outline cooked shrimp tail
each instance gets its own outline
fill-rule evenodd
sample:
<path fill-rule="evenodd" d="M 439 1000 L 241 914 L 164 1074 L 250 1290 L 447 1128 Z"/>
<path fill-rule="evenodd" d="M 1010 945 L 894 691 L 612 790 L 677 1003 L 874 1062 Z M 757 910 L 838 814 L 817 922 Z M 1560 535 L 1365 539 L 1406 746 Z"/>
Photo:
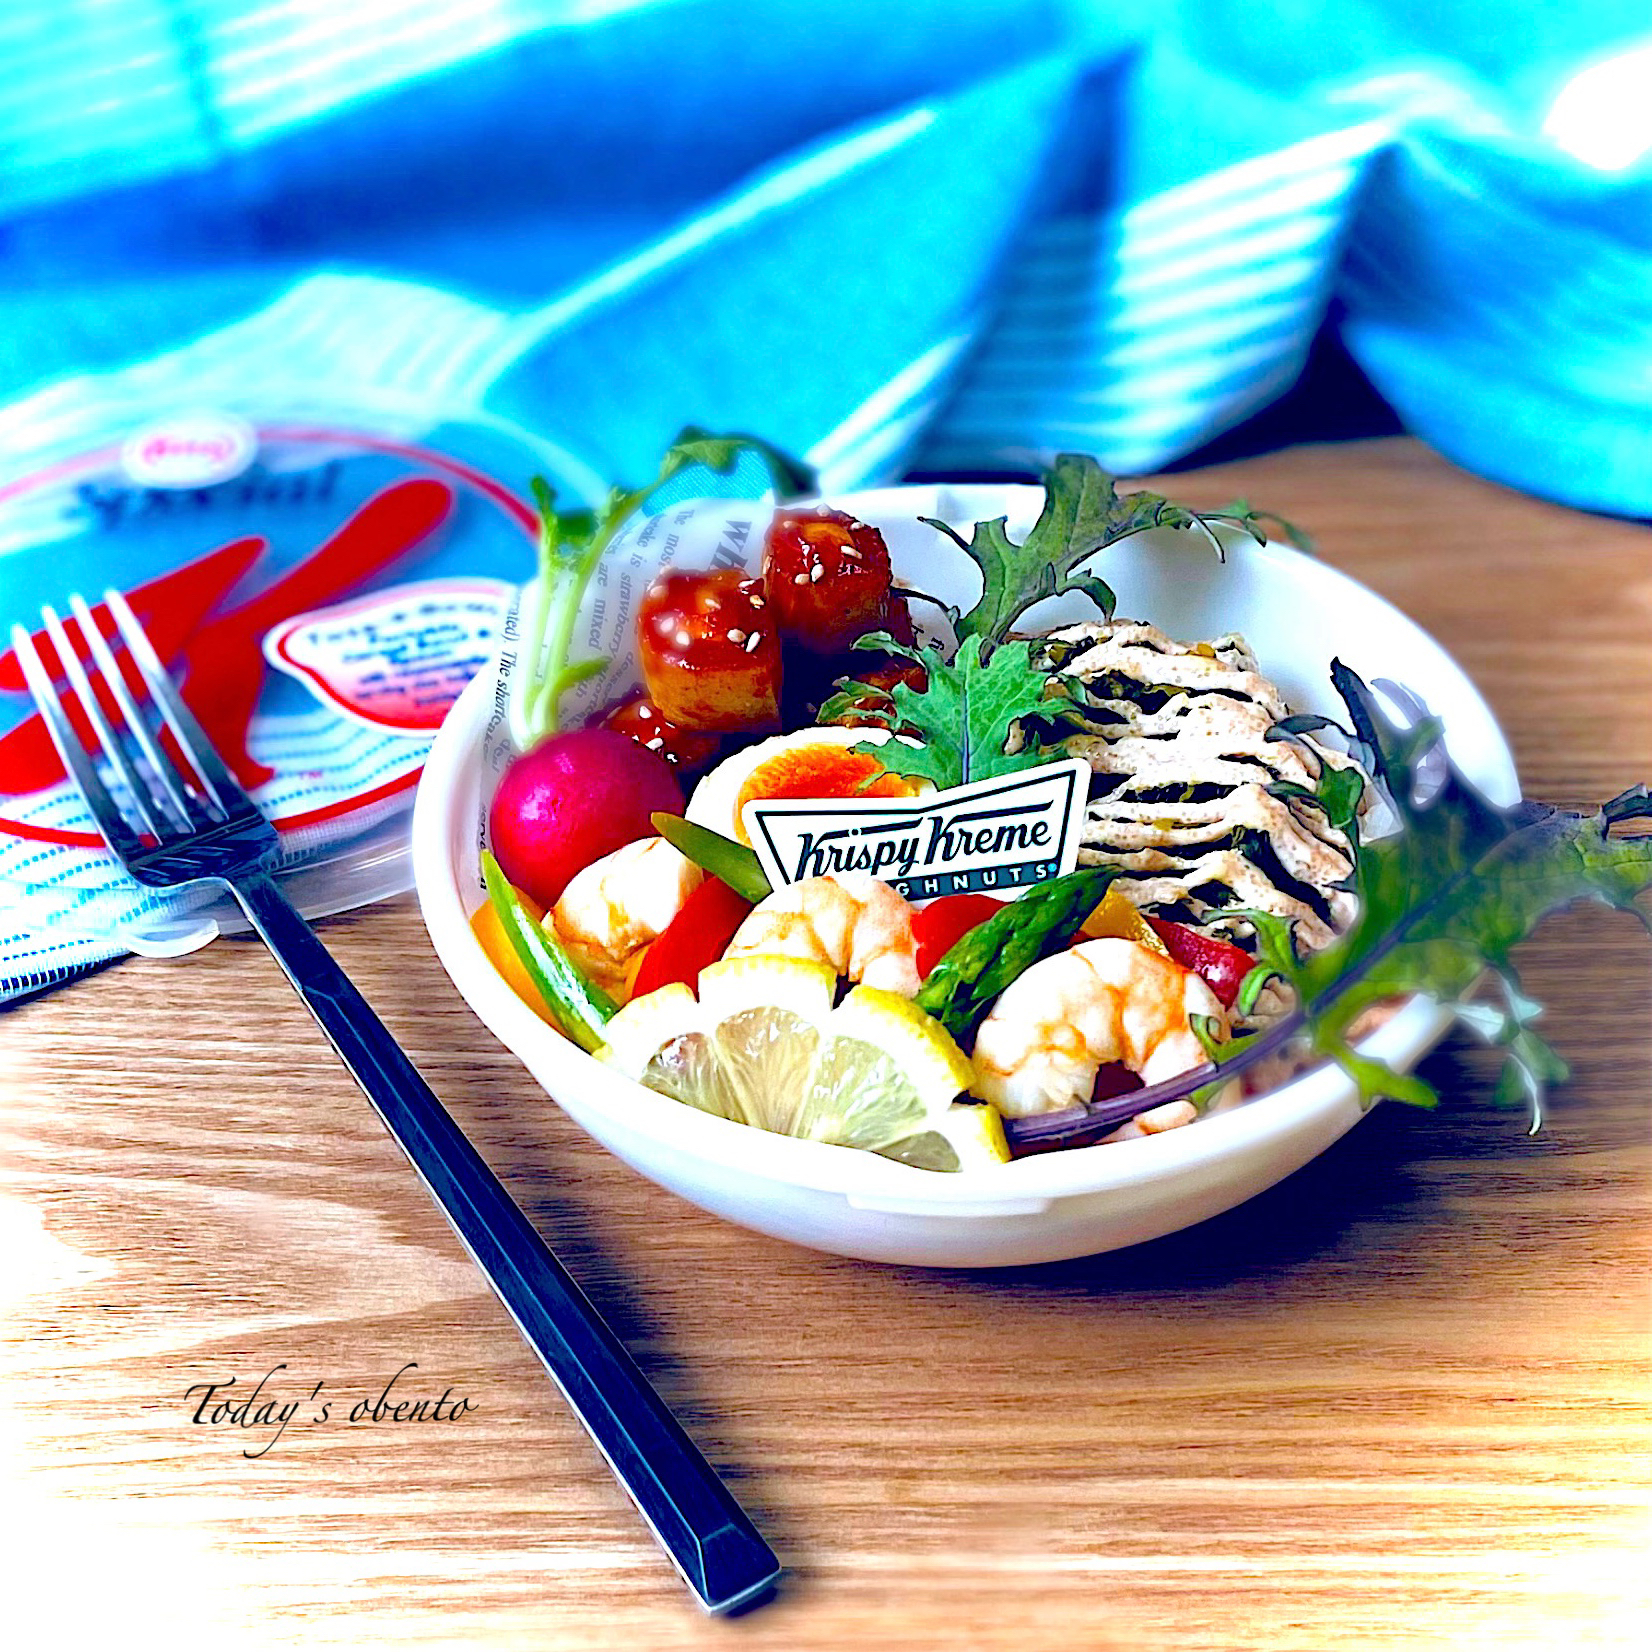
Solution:
<path fill-rule="evenodd" d="M 726 951 L 727 958 L 759 954 L 804 958 L 828 964 L 848 980 L 913 997 L 920 987 L 912 905 L 888 884 L 860 872 L 805 879 L 772 892 L 745 918 Z"/>
<path fill-rule="evenodd" d="M 1088 1100 L 1101 1065 L 1121 1062 L 1150 1086 L 1202 1064 L 1206 1054 L 1191 1024 L 1193 1015 L 1212 1017 L 1225 1031 L 1228 1016 L 1208 984 L 1197 974 L 1133 941 L 1109 937 L 1084 943 L 1032 965 L 1002 993 L 978 1031 L 973 1054 L 976 1093 L 1012 1118 L 1058 1110 Z"/>

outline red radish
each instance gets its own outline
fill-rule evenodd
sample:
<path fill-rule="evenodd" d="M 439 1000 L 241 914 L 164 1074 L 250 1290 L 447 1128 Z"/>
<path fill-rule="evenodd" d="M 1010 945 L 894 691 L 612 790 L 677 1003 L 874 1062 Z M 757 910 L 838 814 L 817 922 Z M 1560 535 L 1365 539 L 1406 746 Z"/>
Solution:
<path fill-rule="evenodd" d="M 682 813 L 683 794 L 667 762 L 620 733 L 605 728 L 583 728 L 549 736 L 513 761 L 505 770 L 489 814 L 490 846 L 508 880 L 550 910 L 576 872 L 605 855 L 637 839 L 655 835 L 650 817 L 653 812 Z"/>

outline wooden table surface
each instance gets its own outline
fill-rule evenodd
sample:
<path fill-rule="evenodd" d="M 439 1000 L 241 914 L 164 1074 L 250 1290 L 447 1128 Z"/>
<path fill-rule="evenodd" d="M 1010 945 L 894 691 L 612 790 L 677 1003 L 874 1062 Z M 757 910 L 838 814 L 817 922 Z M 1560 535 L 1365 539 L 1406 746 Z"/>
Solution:
<path fill-rule="evenodd" d="M 261 948 L 225 941 L 184 962 L 132 960 L 16 1009 L 0 1019 L 4 1260 L 5 1622 L 34 1628 L 17 1645 L 383 1646 L 840 1649 L 848 1646 L 1240 1649 L 1606 1647 L 1641 1645 L 1649 1614 L 1648 1121 L 1652 1106 L 1652 950 L 1630 916 L 1588 909 L 1549 922 L 1526 966 L 1574 1072 L 1537 1139 L 1490 1102 L 1488 1057 L 1455 1037 L 1425 1067 L 1448 1100 L 1432 1117 L 1387 1104 L 1321 1160 L 1239 1211 L 1132 1252 L 993 1275 L 905 1271 L 812 1254 L 726 1226 L 646 1183 L 581 1136 L 472 1017 L 442 974 L 407 899 L 323 925 L 329 943 L 745 1501 L 791 1570 L 777 1601 L 732 1623 L 701 1618 L 515 1332 Z M 1318 534 L 1322 555 L 1402 605 L 1462 659 L 1508 729 L 1530 793 L 1576 805 L 1652 777 L 1652 542 L 1645 527 L 1588 518 L 1471 480 L 1407 440 L 1292 451 L 1175 479 L 1188 501 L 1262 500 Z M 273 1370 L 259 1401 L 304 1402 L 287 1428 L 193 1421 L 206 1382 L 238 1400 Z M 389 1402 L 447 1397 L 459 1417 L 349 1420 L 401 1370 Z"/>

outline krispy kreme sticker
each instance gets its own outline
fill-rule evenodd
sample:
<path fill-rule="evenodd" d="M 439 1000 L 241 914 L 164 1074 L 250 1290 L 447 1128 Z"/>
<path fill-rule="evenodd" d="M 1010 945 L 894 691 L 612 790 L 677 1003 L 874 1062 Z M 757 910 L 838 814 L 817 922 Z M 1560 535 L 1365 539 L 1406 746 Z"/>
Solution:
<path fill-rule="evenodd" d="M 1082 759 L 1068 759 L 909 799 L 756 799 L 744 805 L 741 821 L 770 883 L 776 888 L 812 877 L 859 871 L 880 878 L 914 901 L 958 893 L 985 892 L 1007 897 L 1075 869 L 1090 770 Z"/>

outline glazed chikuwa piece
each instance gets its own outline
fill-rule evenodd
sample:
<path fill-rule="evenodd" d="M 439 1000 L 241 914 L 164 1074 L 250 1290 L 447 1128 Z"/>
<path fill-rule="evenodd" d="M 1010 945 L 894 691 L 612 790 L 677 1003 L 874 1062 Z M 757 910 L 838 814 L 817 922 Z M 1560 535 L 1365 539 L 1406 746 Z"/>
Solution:
<path fill-rule="evenodd" d="M 795 510 L 783 508 L 774 516 L 765 540 L 763 571 L 765 585 L 783 632 L 811 651 L 825 656 L 846 650 L 857 637 L 888 624 L 891 581 L 890 557 L 880 531 L 842 511 L 828 509 Z"/>
<path fill-rule="evenodd" d="M 656 752 L 679 772 L 694 773 L 706 767 L 718 753 L 722 742 L 716 734 L 681 727 L 666 716 L 643 694 L 637 694 L 619 704 L 604 717 L 602 725 L 632 739 L 645 748 Z"/>
<path fill-rule="evenodd" d="M 682 729 L 755 732 L 778 728 L 781 667 L 780 636 L 761 581 L 734 569 L 706 573 L 668 571 L 655 581 L 643 599 L 637 622 L 640 660 L 649 699 L 663 717 Z"/>

